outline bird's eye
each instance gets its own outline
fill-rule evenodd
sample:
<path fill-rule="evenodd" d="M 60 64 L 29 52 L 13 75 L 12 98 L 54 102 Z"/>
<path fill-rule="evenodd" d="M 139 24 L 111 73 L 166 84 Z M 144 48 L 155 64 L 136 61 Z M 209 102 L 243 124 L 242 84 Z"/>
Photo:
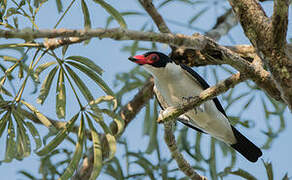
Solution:
<path fill-rule="evenodd" d="M 155 54 L 154 53 L 151 57 L 152 62 L 153 61 L 156 61 L 160 58 Z"/>

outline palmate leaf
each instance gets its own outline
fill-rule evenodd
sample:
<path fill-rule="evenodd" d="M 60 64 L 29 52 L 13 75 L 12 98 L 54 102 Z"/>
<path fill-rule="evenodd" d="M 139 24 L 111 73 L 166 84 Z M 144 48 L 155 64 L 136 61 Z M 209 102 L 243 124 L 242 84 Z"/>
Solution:
<path fill-rule="evenodd" d="M 82 80 L 69 66 L 65 65 L 66 69 L 72 78 L 87 101 L 88 102 L 93 101 L 94 99 L 92 94 L 88 88 Z"/>
<path fill-rule="evenodd" d="M 34 74 L 34 78 L 37 80 L 35 81 L 39 81 L 39 75 L 45 70 L 49 67 L 57 63 L 54 61 L 50 61 L 52 62 L 47 62 L 38 66 L 35 70 L 33 76 Z"/>
<path fill-rule="evenodd" d="M 86 114 L 85 113 L 89 127 L 91 131 L 91 135 L 93 143 L 93 151 L 94 157 L 93 168 L 92 168 L 93 170 L 89 179 L 90 180 L 95 180 L 98 176 L 100 173 L 102 166 L 102 150 L 101 143 L 99 138 L 100 138 L 90 119 L 88 115 Z"/>
<path fill-rule="evenodd" d="M 268 162 L 264 162 L 263 160 L 264 167 L 265 167 L 268 179 L 269 180 L 273 180 L 274 179 L 273 170 L 272 164 Z"/>
<path fill-rule="evenodd" d="M 97 116 L 90 112 L 88 112 L 93 119 L 100 125 L 104 132 L 109 146 L 108 149 L 109 147 L 109 155 L 108 160 L 111 160 L 114 156 L 116 152 L 116 140 L 113 134 L 109 128 L 107 126 L 105 122 L 101 119 L 97 117 Z"/>
<path fill-rule="evenodd" d="M 33 138 L 36 145 L 36 148 L 33 150 L 36 151 L 42 146 L 42 144 L 41 138 L 38 132 L 33 123 L 29 122 L 25 122 L 26 127 L 27 127 L 31 134 Z"/>
<path fill-rule="evenodd" d="M 63 5 L 61 0 L 56 0 L 57 9 L 59 13 L 63 11 Z"/>
<path fill-rule="evenodd" d="M 70 56 L 65 59 L 67 60 L 72 60 L 81 64 L 82 64 L 87 67 L 93 70 L 94 72 L 100 74 L 98 75 L 102 75 L 103 71 L 104 72 L 102 68 L 95 64 L 94 61 L 93 61 L 90 59 L 86 57 L 80 56 Z"/>
<path fill-rule="evenodd" d="M 92 0 L 97 3 L 101 6 L 110 14 L 114 17 L 114 18 L 119 24 L 122 28 L 127 28 L 126 22 L 125 21 L 122 16 L 116 9 L 106 2 L 102 0 Z"/>
<path fill-rule="evenodd" d="M 55 66 L 50 72 L 47 76 L 43 83 L 41 88 L 40 93 L 37 100 L 38 103 L 43 104 L 47 97 L 51 88 L 51 86 L 53 79 L 55 76 L 58 69 L 58 66 Z"/>
<path fill-rule="evenodd" d="M 22 105 L 23 104 L 35 114 L 40 121 L 41 122 L 47 127 L 50 128 L 54 127 L 53 126 L 52 122 L 45 116 L 36 109 L 35 107 L 28 103 L 22 100 L 21 101 Z"/>
<path fill-rule="evenodd" d="M 114 111 L 117 107 L 117 99 L 116 101 L 115 97 L 108 95 L 106 96 L 102 96 L 93 101 L 92 101 L 88 103 L 90 106 L 99 104 L 105 102 L 113 102 L 114 104 L 112 110 Z"/>
<path fill-rule="evenodd" d="M 29 156 L 31 152 L 31 146 L 29 138 L 26 130 L 24 126 L 24 119 L 21 114 L 17 110 L 13 110 L 12 113 L 15 120 L 17 124 L 17 134 L 16 143 L 17 149 L 16 154 L 16 158 L 19 160 L 23 159 L 25 157 Z"/>
<path fill-rule="evenodd" d="M 5 116 L 4 114 L 0 120 L 0 137 L 1 137 L 6 127 L 8 121 L 11 114 L 11 111 L 7 111 L 5 114 Z M 1 115 L 3 113 L 2 111 Z"/>
<path fill-rule="evenodd" d="M 121 12 L 120 15 L 123 16 L 139 15 L 143 15 L 144 13 L 132 11 L 128 12 Z M 109 16 L 107 19 L 106 25 L 105 28 L 108 28 L 111 23 L 114 19 L 114 17 L 113 16 Z"/>
<path fill-rule="evenodd" d="M 1 162 L 11 162 L 13 158 L 14 158 L 16 153 L 15 154 L 16 150 L 16 143 L 14 139 L 15 139 L 15 131 L 14 126 L 10 115 L 8 118 L 9 123 L 8 124 L 8 134 L 6 140 L 6 144 L 5 159 Z"/>
<path fill-rule="evenodd" d="M 125 124 L 123 119 L 121 119 L 121 117 L 117 114 L 112 111 L 113 110 L 104 109 L 100 109 L 97 111 L 99 111 L 109 116 L 114 120 L 116 126 L 116 130 L 115 134 L 116 132 L 115 136 L 119 135 L 123 132 Z"/>
<path fill-rule="evenodd" d="M 80 160 L 82 156 L 83 148 L 84 139 L 85 133 L 84 129 L 85 127 L 84 120 L 84 116 L 82 114 L 81 118 L 81 121 L 78 132 L 78 140 L 76 144 L 75 151 L 73 155 L 72 159 L 69 164 L 62 176 L 58 179 L 62 180 L 66 180 L 70 178 L 73 174 L 75 170 L 76 170 Z"/>
<path fill-rule="evenodd" d="M 54 139 L 49 142 L 51 143 L 49 143 L 35 154 L 39 154 L 37 155 L 42 156 L 50 152 L 56 148 L 67 136 L 73 127 L 77 119 L 78 119 L 79 113 L 77 114 L 71 118 L 71 120 L 66 123 L 66 127 L 57 134 Z"/>
<path fill-rule="evenodd" d="M 248 172 L 244 170 L 239 168 L 239 169 L 235 171 L 231 171 L 230 173 L 244 178 L 250 180 L 257 180 L 257 178 L 256 178 L 251 174 Z"/>
<path fill-rule="evenodd" d="M 67 61 L 66 63 L 71 65 L 81 71 L 94 81 L 105 93 L 110 95 L 113 96 L 114 96 L 114 93 L 113 92 L 103 80 L 94 72 L 85 66 L 82 65 L 74 62 Z"/>
<path fill-rule="evenodd" d="M 89 11 L 86 3 L 85 0 L 81 0 L 82 11 L 83 13 L 84 21 L 84 25 L 85 29 L 91 28 L 91 23 Z"/>
<path fill-rule="evenodd" d="M 105 172 L 107 174 L 118 180 L 124 180 L 125 178 L 123 174 L 122 168 L 119 160 L 115 157 L 114 157 L 111 162 L 115 164 L 116 168 L 116 169 L 114 168 L 112 164 L 108 164 L 106 169 Z"/>
<path fill-rule="evenodd" d="M 148 146 L 146 150 L 146 153 L 150 154 L 158 147 L 157 132 L 158 125 L 156 121 L 157 117 L 158 119 L 157 105 L 158 105 L 156 100 L 154 100 L 153 107 L 153 117 L 151 117 L 152 121 L 151 120 L 151 125 L 150 140 Z M 148 121 L 150 120 L 149 118 Z"/>
<path fill-rule="evenodd" d="M 64 73 L 62 69 L 60 69 L 58 78 L 57 82 L 56 93 L 56 113 L 59 119 L 60 118 L 64 118 L 66 113 L 66 91 L 64 79 Z"/>

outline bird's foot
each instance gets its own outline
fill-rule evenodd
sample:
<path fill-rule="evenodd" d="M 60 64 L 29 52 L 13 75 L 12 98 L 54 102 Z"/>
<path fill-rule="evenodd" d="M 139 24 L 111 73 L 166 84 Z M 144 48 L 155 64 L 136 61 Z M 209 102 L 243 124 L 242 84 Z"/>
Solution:
<path fill-rule="evenodd" d="M 184 97 L 183 95 L 182 99 L 183 103 L 190 103 L 192 99 L 195 99 L 195 96 Z"/>
<path fill-rule="evenodd" d="M 187 104 L 191 102 L 191 100 L 195 99 L 197 97 L 193 96 L 188 96 L 190 97 L 182 97 L 183 104 Z M 204 112 L 204 106 L 202 103 L 201 105 L 194 108 L 196 114 L 202 112 Z"/>

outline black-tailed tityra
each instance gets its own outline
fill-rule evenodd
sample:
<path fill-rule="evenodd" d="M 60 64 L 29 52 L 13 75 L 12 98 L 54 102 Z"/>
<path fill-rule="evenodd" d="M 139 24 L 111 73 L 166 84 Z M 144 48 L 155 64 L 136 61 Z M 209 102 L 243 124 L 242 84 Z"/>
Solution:
<path fill-rule="evenodd" d="M 175 106 L 183 103 L 186 98 L 199 95 L 203 90 L 208 88 L 209 86 L 203 78 L 188 66 L 182 64 L 180 65 L 175 64 L 168 56 L 162 53 L 152 51 L 154 52 L 148 52 L 142 55 L 136 55 L 128 59 L 144 67 L 154 78 L 154 91 L 157 99 L 162 109 L 165 109 L 170 106 Z M 179 117 L 178 120 L 187 126 L 202 132 L 208 133 L 213 137 L 226 143 L 236 150 L 251 162 L 256 162 L 262 154 L 261 150 L 244 136 L 230 124 L 227 116 L 225 112 L 217 98 L 208 101 Z"/>

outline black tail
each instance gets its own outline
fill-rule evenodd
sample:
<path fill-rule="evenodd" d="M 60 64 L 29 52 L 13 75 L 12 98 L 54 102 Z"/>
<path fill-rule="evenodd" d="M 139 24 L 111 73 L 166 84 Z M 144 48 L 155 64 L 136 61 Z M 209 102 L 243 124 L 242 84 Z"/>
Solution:
<path fill-rule="evenodd" d="M 262 156 L 262 151 L 255 145 L 244 136 L 237 130 L 232 126 L 231 125 L 234 134 L 237 141 L 237 143 L 230 146 L 233 148 L 241 154 L 247 159 L 252 162 L 256 162 L 258 159 L 258 158 Z"/>

